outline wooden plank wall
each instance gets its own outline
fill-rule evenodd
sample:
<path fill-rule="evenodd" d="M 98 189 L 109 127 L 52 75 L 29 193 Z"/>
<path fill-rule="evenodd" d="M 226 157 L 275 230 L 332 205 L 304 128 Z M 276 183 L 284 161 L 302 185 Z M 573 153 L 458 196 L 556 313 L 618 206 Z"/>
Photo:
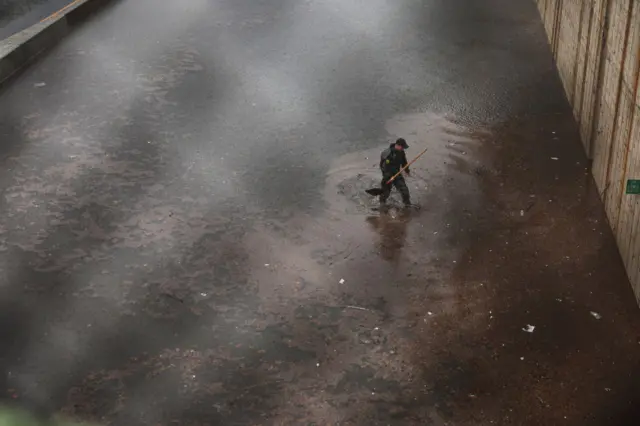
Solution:
<path fill-rule="evenodd" d="M 536 0 L 567 97 L 572 105 L 575 118 L 579 126 L 585 150 L 592 161 L 592 173 L 605 207 L 608 219 L 616 237 L 622 257 L 637 298 L 640 304 L 640 196 L 626 195 L 625 188 L 627 179 L 640 179 L 640 93 L 638 93 L 640 66 L 640 0 Z"/>

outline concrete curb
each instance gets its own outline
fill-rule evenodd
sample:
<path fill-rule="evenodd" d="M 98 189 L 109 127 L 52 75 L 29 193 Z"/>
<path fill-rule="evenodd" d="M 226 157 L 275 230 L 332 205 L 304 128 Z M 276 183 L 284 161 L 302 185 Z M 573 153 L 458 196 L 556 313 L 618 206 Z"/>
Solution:
<path fill-rule="evenodd" d="M 95 12 L 113 0 L 76 0 L 64 8 L 38 23 L 0 42 L 0 86 L 6 83 L 8 79 L 18 73 L 40 54 L 53 47 L 75 28 L 80 25 Z"/>

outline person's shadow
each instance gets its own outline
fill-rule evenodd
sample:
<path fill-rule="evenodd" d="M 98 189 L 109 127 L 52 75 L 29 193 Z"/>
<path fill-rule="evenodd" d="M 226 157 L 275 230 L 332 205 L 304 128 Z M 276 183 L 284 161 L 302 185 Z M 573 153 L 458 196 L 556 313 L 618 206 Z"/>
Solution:
<path fill-rule="evenodd" d="M 407 231 L 407 227 L 412 215 L 410 210 L 406 209 L 398 209 L 394 215 L 392 211 L 381 211 L 379 216 L 369 216 L 366 220 L 373 229 L 381 236 L 378 244 L 379 252 L 382 258 L 391 262 L 397 262 L 405 243 Z"/>

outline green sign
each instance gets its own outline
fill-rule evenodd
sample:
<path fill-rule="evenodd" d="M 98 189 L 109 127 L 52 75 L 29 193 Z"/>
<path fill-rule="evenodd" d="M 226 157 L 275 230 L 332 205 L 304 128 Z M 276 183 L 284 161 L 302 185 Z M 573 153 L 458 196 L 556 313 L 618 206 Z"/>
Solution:
<path fill-rule="evenodd" d="M 627 180 L 626 189 L 626 194 L 640 194 L 640 179 L 629 179 Z"/>

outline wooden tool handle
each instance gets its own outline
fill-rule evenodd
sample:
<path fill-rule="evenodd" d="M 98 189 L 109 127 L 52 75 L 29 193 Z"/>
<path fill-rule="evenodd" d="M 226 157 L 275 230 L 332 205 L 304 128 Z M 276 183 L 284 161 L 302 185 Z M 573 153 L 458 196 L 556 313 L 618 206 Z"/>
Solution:
<path fill-rule="evenodd" d="M 401 168 L 402 169 L 391 178 L 387 181 L 387 185 L 391 183 L 403 172 L 426 152 L 428 148 L 425 148 L 423 151 L 407 164 Z"/>

